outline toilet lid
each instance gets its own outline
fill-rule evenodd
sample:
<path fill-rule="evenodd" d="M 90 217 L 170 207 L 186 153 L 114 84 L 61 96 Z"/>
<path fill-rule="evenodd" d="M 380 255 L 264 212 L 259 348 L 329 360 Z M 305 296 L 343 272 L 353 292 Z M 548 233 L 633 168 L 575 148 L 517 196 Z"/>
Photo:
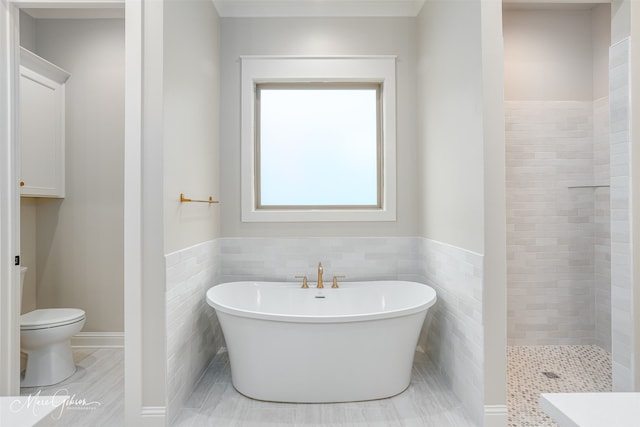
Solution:
<path fill-rule="evenodd" d="M 20 319 L 21 330 L 40 329 L 48 328 L 65 325 L 77 322 L 84 319 L 85 313 L 83 310 L 74 308 L 51 308 L 49 309 L 38 309 L 22 315 Z"/>

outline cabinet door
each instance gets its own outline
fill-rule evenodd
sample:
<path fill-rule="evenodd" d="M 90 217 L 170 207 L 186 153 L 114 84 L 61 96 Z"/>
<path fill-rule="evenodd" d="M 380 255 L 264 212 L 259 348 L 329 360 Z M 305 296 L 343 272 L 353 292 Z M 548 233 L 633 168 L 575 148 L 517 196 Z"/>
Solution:
<path fill-rule="evenodd" d="M 64 136 L 65 108 L 64 83 L 59 83 L 29 69 L 23 66 L 21 70 L 20 83 L 20 131 L 21 153 L 21 195 L 34 197 L 64 197 L 65 191 L 65 140 Z"/>

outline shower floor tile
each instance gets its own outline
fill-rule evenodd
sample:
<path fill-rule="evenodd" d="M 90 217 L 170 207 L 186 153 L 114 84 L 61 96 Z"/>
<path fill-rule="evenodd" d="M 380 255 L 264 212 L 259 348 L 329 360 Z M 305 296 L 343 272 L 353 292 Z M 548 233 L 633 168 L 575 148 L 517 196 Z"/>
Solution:
<path fill-rule="evenodd" d="M 540 393 L 573 392 L 610 392 L 612 387 L 611 354 L 596 345 L 559 345 L 557 346 L 510 346 L 507 350 L 507 385 L 508 423 L 509 427 L 557 427 L 556 423 L 541 410 L 538 404 Z"/>

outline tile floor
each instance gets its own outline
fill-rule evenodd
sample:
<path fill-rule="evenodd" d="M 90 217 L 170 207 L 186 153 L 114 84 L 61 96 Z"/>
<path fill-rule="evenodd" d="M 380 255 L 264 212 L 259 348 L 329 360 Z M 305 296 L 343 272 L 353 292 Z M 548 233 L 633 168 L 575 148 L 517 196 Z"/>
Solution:
<path fill-rule="evenodd" d="M 221 353 L 216 356 L 172 425 L 179 427 L 218 426 L 302 426 L 336 426 L 389 427 L 393 426 L 474 427 L 458 400 L 449 389 L 442 377 L 422 353 L 416 353 L 411 385 L 405 392 L 391 398 L 376 401 L 335 404 L 289 404 L 260 402 L 242 396 L 232 387 L 227 353 Z M 545 392 L 598 391 L 611 391 L 611 355 L 598 346 L 513 346 L 507 350 L 509 427 L 556 427 L 555 423 L 538 408 L 539 394 Z M 74 349 L 74 358 L 79 369 L 72 377 L 57 385 L 39 388 L 21 388 L 21 395 L 35 394 L 50 395 L 63 390 L 74 396 L 75 401 L 99 402 L 99 405 L 70 405 L 64 409 L 61 419 L 53 421 L 52 426 L 93 426 L 120 427 L 124 425 L 124 358 L 122 349 Z"/>
<path fill-rule="evenodd" d="M 509 427 L 554 427 L 558 426 L 538 406 L 539 394 L 546 392 L 610 392 L 612 387 L 611 354 L 596 345 L 576 345 L 574 346 L 517 346 L 507 347 L 507 395 L 509 415 L 508 423 Z"/>
<path fill-rule="evenodd" d="M 447 386 L 441 376 L 423 353 L 416 352 L 411 384 L 405 392 L 391 398 L 373 401 L 330 404 L 295 404 L 264 402 L 250 399 L 238 393 L 232 386 L 227 353 L 223 351 L 215 357 L 172 425 L 182 427 L 213 426 L 273 427 L 277 426 L 324 427 L 350 426 L 375 427 L 411 426 L 422 427 L 475 427 L 464 411 L 460 403 Z"/>
<path fill-rule="evenodd" d="M 21 396 L 35 395 L 39 392 L 41 396 L 59 394 L 71 395 L 74 402 L 58 411 L 54 412 L 50 421 L 52 426 L 77 427 L 93 426 L 110 427 L 124 427 L 124 354 L 123 349 L 73 349 L 73 356 L 78 369 L 71 377 L 61 383 L 45 387 L 37 387 L 21 388 Z"/>

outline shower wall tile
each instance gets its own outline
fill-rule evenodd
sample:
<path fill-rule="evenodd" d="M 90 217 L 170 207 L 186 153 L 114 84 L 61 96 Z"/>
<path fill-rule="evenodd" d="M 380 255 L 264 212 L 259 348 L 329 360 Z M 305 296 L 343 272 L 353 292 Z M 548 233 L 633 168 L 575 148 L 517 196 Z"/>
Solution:
<path fill-rule="evenodd" d="M 606 187 L 594 188 L 594 286 L 595 308 L 595 344 L 611 352 L 611 252 L 610 229 L 610 189 Z M 593 102 L 593 121 L 594 183 L 602 185 L 608 185 L 610 181 L 609 108 L 609 97 L 604 97 Z"/>
<path fill-rule="evenodd" d="M 595 212 L 593 188 L 567 188 L 571 186 L 592 185 L 594 178 L 593 102 L 509 101 L 505 103 L 506 123 L 506 170 L 508 277 L 508 341 L 510 345 L 567 344 L 592 344 L 595 338 L 594 275 L 594 222 Z"/>
<path fill-rule="evenodd" d="M 633 366 L 633 341 L 632 272 L 631 268 L 632 252 L 630 240 L 631 231 L 630 218 L 630 115 L 629 96 L 630 90 L 629 67 L 629 38 L 610 47 L 609 58 L 610 92 L 611 186 L 610 190 L 611 202 L 611 262 L 612 342 L 613 391 L 632 391 Z"/>
<path fill-rule="evenodd" d="M 168 417 L 170 421 L 175 418 L 191 393 L 200 377 L 217 351 L 224 345 L 222 334 L 214 311 L 205 302 L 205 292 L 218 281 L 220 267 L 218 241 L 213 240 L 165 256 L 166 270 L 167 390 L 168 401 L 167 405 Z"/>
<path fill-rule="evenodd" d="M 484 334 L 482 314 L 483 256 L 472 252 L 425 238 L 420 238 L 419 259 L 421 281 L 434 288 L 438 298 L 436 304 L 429 309 L 419 344 L 443 373 L 451 385 L 453 391 L 458 396 L 468 412 L 478 424 L 482 425 L 484 406 L 483 400 L 484 392 Z"/>

